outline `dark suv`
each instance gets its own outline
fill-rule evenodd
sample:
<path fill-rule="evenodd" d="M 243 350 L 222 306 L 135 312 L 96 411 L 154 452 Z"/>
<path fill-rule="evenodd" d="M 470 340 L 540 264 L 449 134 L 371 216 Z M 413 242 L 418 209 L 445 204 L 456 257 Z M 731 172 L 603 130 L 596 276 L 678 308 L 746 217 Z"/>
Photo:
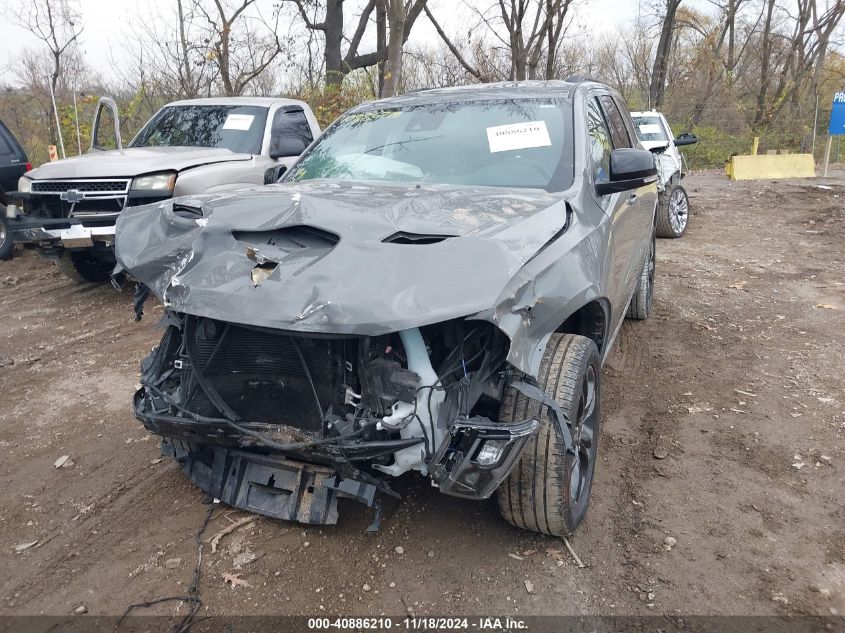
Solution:
<path fill-rule="evenodd" d="M 12 237 L 7 229 L 6 216 L 6 207 L 9 203 L 8 192 L 16 192 L 18 179 L 26 172 L 32 169 L 25 152 L 8 128 L 0 120 L 0 259 L 5 259 L 10 256 L 13 248 Z"/>
<path fill-rule="evenodd" d="M 645 319 L 650 311 L 654 273 L 656 170 L 653 155 L 641 147 L 623 99 L 608 87 L 594 82 L 529 81 L 424 91 L 360 105 L 338 119 L 303 154 L 280 183 L 255 190 L 185 198 L 124 210 L 117 222 L 116 253 L 119 266 L 150 289 L 165 307 L 163 340 L 144 363 L 134 403 L 136 415 L 199 486 L 228 504 L 267 515 L 307 523 L 335 523 L 338 497 L 353 498 L 378 508 L 378 493 L 392 494 L 390 480 L 411 471 L 429 479 L 443 494 L 479 500 L 497 493 L 503 518 L 519 527 L 554 535 L 570 534 L 586 515 L 597 458 L 602 367 L 625 318 Z"/>

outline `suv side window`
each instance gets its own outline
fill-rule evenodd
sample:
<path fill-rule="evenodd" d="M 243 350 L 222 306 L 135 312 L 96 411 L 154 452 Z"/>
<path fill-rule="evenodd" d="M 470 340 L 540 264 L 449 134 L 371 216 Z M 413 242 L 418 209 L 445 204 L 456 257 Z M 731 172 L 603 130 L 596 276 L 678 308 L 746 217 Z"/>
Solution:
<path fill-rule="evenodd" d="M 275 113 L 272 125 L 272 132 L 283 136 L 299 138 L 303 141 L 306 147 L 313 141 L 312 133 L 304 112 L 301 108 L 293 110 L 288 110 L 281 108 Z"/>
<path fill-rule="evenodd" d="M 600 100 L 609 125 L 614 148 L 629 148 L 633 147 L 630 136 L 627 129 L 623 118 L 613 98 L 609 95 L 601 95 Z"/>
<path fill-rule="evenodd" d="M 7 139 L 5 133 L 0 129 L 0 155 L 11 155 L 15 154 L 15 150 L 13 148 L 11 144 Z"/>
<path fill-rule="evenodd" d="M 612 148 L 611 135 L 603 115 L 597 98 L 593 97 L 587 101 L 587 123 L 590 142 L 590 153 L 593 170 L 594 181 L 605 181 L 610 179 L 610 155 Z"/>

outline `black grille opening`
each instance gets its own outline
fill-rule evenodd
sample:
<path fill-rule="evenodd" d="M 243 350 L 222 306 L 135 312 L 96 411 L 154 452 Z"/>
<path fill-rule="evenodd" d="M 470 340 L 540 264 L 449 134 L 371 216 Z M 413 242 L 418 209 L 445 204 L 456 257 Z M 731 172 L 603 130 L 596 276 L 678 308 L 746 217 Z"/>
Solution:
<path fill-rule="evenodd" d="M 127 190 L 128 180 L 98 181 L 81 181 L 33 181 L 31 188 L 32 192 L 51 193 L 59 193 L 71 190 L 90 193 L 115 192 L 122 193 Z"/>
<path fill-rule="evenodd" d="M 399 231 L 383 239 L 382 243 L 388 243 L 410 245 L 426 245 L 439 243 L 451 238 L 457 237 L 454 235 L 422 234 Z"/>
<path fill-rule="evenodd" d="M 185 331 L 185 335 L 193 337 L 195 370 L 203 373 L 223 400 L 245 422 L 286 425 L 306 431 L 318 433 L 322 430 L 322 422 L 308 378 L 297 350 L 298 346 L 309 372 L 324 412 L 331 408 L 335 413 L 342 413 L 345 387 L 357 388 L 355 370 L 359 339 L 329 339 L 297 337 L 281 332 L 253 329 L 206 319 L 197 319 Z M 189 398 L 187 403 L 188 409 L 203 416 L 220 417 L 220 413 L 198 385 L 194 376 L 189 373 L 191 377 L 183 386 Z"/>

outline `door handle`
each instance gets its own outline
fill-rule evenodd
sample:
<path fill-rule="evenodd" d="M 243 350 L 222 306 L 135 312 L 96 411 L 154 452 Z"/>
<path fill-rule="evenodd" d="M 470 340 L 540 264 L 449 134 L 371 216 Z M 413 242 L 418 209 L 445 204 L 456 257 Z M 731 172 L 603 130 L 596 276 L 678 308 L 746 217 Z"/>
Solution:
<path fill-rule="evenodd" d="M 638 197 L 639 196 L 635 193 L 631 193 L 626 200 L 627 205 L 632 205 L 637 201 Z"/>

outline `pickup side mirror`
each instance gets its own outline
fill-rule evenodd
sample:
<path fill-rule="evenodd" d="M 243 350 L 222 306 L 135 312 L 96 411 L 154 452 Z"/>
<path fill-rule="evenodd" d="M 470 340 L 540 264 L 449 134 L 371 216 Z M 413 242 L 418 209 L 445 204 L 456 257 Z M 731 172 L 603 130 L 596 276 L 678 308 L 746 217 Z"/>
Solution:
<path fill-rule="evenodd" d="M 657 178 L 657 170 L 653 154 L 646 150 L 630 148 L 620 148 L 612 151 L 610 157 L 610 179 L 596 182 L 596 193 L 601 196 L 632 190 L 654 182 Z"/>
<path fill-rule="evenodd" d="M 693 134 L 688 132 L 684 132 L 674 139 L 674 143 L 677 147 L 690 145 L 698 143 L 698 138 Z"/>
<path fill-rule="evenodd" d="M 275 165 L 265 171 L 264 178 L 264 185 L 273 184 L 278 182 L 288 168 L 284 165 Z"/>
<path fill-rule="evenodd" d="M 667 150 L 669 146 L 668 142 L 667 144 L 657 146 L 653 147 L 648 150 L 649 151 L 654 154 L 659 154 Z"/>
<path fill-rule="evenodd" d="M 284 130 L 280 131 L 275 131 L 271 133 L 271 137 L 269 151 L 270 158 L 275 159 L 286 157 L 295 157 L 300 155 L 306 148 L 305 142 L 299 137 L 284 134 Z"/>

